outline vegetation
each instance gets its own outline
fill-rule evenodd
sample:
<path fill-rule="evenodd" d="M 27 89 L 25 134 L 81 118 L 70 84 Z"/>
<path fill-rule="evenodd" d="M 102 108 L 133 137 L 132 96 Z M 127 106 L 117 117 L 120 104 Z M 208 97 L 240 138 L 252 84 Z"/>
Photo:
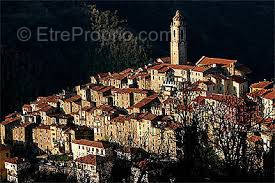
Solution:
<path fill-rule="evenodd" d="M 119 16 L 117 11 L 105 11 L 99 10 L 93 5 L 87 5 L 80 2 L 43 2 L 39 1 L 31 2 L 16 2 L 16 11 L 14 11 L 14 3 L 5 1 L 2 4 L 4 10 L 2 38 L 1 49 L 1 92 L 1 111 L 0 118 L 6 114 L 15 110 L 19 110 L 24 103 L 29 102 L 39 96 L 48 95 L 86 81 L 90 75 L 100 72 L 118 71 L 128 67 L 137 67 L 149 62 L 150 54 L 150 48 L 149 44 L 138 40 L 127 24 L 127 20 L 123 19 Z M 118 36 L 125 33 L 134 35 L 126 40 L 116 38 L 108 40 L 100 39 L 96 41 L 85 40 L 85 35 L 78 37 L 73 41 L 63 42 L 65 41 L 39 42 L 35 40 L 36 29 L 40 26 L 51 28 L 54 30 L 72 32 L 72 27 L 81 27 L 85 31 L 97 31 L 103 34 Z M 17 29 L 23 26 L 30 28 L 33 35 L 29 41 L 25 42 L 21 42 L 15 37 Z"/>

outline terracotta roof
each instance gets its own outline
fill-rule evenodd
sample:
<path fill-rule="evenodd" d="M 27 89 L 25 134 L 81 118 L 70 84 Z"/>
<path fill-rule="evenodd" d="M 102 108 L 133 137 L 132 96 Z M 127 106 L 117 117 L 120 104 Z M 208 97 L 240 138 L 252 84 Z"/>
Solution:
<path fill-rule="evenodd" d="M 79 163 L 87 164 L 96 166 L 96 156 L 89 154 L 89 155 L 82 157 L 77 158 L 75 161 Z"/>
<path fill-rule="evenodd" d="M 112 106 L 108 105 L 102 105 L 98 107 L 97 108 L 97 109 L 101 109 L 102 111 L 109 112 L 114 110 L 116 109 Z"/>
<path fill-rule="evenodd" d="M 182 70 L 189 70 L 193 68 L 195 66 L 187 65 L 175 65 L 169 64 L 168 66 L 173 69 Z"/>
<path fill-rule="evenodd" d="M 132 113 L 131 116 L 130 114 L 128 118 L 130 119 L 134 119 L 138 121 L 143 120 L 143 119 L 146 120 L 152 121 L 156 119 L 157 119 L 158 116 L 149 112 L 145 112 L 147 113 Z"/>
<path fill-rule="evenodd" d="M 128 117 L 124 115 L 120 115 L 112 119 L 112 122 L 117 122 L 124 123 L 128 118 Z"/>
<path fill-rule="evenodd" d="M 212 77 L 216 79 L 223 80 L 221 79 L 226 80 L 227 80 L 229 79 L 225 76 L 221 74 L 209 74 L 208 76 Z"/>
<path fill-rule="evenodd" d="M 275 88 L 268 90 L 263 96 L 263 98 L 267 99 L 271 99 L 271 100 L 275 99 Z"/>
<path fill-rule="evenodd" d="M 149 68 L 150 71 L 151 69 L 164 71 L 169 68 L 180 70 L 189 70 L 193 68 L 195 66 L 187 65 L 182 65 L 166 64 L 159 64 L 155 65 Z"/>
<path fill-rule="evenodd" d="M 148 90 L 137 88 L 120 88 L 122 89 L 118 88 L 113 88 L 113 91 L 117 93 L 140 93 L 147 94 L 148 92 Z"/>
<path fill-rule="evenodd" d="M 24 163 L 24 159 L 23 158 L 15 157 L 13 158 L 6 158 L 5 161 L 6 162 L 14 164 L 17 164 Z"/>
<path fill-rule="evenodd" d="M 71 143 L 82 145 L 94 147 L 101 148 L 105 148 L 106 146 L 103 142 L 97 141 L 92 141 L 84 139 L 79 139 L 81 140 L 75 140 Z"/>
<path fill-rule="evenodd" d="M 135 108 L 140 108 L 152 102 L 158 98 L 158 96 L 159 95 L 155 94 L 150 96 L 146 98 L 145 98 L 139 102 L 133 105 L 132 107 Z"/>
<path fill-rule="evenodd" d="M 89 111 L 94 108 L 96 107 L 93 106 L 84 106 L 86 107 L 82 107 L 81 110 L 84 111 Z"/>
<path fill-rule="evenodd" d="M 160 60 L 164 63 L 171 64 L 171 58 L 169 57 L 159 57 L 161 58 L 157 58 Z"/>
<path fill-rule="evenodd" d="M 247 94 L 247 96 L 253 97 L 254 98 L 262 96 L 269 91 L 265 89 L 261 89 L 263 90 L 258 90 Z"/>
<path fill-rule="evenodd" d="M 55 108 L 49 105 L 46 106 L 45 106 L 39 110 L 43 112 L 48 112 L 54 109 Z"/>
<path fill-rule="evenodd" d="M 39 126 L 34 129 L 43 129 L 50 130 L 50 126 L 42 124 L 39 125 Z"/>
<path fill-rule="evenodd" d="M 124 74 L 133 72 L 133 69 L 129 68 L 126 69 L 120 72 L 120 74 Z"/>
<path fill-rule="evenodd" d="M 146 72 L 141 72 L 137 74 L 136 77 L 143 78 L 150 77 L 150 74 Z"/>
<path fill-rule="evenodd" d="M 252 137 L 251 135 L 248 139 L 249 141 L 254 142 L 254 143 L 259 141 L 263 139 L 259 136 L 253 135 Z"/>
<path fill-rule="evenodd" d="M 211 68 L 207 67 L 199 66 L 196 66 L 192 68 L 192 71 L 201 72 L 203 72 Z"/>
<path fill-rule="evenodd" d="M 98 85 L 91 88 L 91 89 L 95 91 L 102 92 L 103 93 L 108 91 L 112 89 L 113 88 L 115 87 L 111 86 L 100 86 Z"/>
<path fill-rule="evenodd" d="M 215 83 L 210 80 L 205 80 L 207 81 L 201 80 L 198 81 L 193 84 L 197 85 L 201 83 L 208 85 L 214 85 Z"/>
<path fill-rule="evenodd" d="M 214 64 L 223 65 L 227 65 L 232 64 L 237 62 L 237 60 L 226 59 L 220 58 L 212 58 L 203 56 L 198 62 L 197 65 L 201 64 L 204 65 L 210 65 Z"/>
<path fill-rule="evenodd" d="M 10 118 L 12 118 L 20 116 L 20 113 L 16 112 L 12 112 L 14 113 L 11 113 L 5 116 L 5 119 Z"/>
<path fill-rule="evenodd" d="M 260 82 L 252 84 L 250 87 L 253 88 L 262 88 L 263 89 L 267 87 L 273 83 L 274 82 L 266 81 L 260 81 Z"/>
<path fill-rule="evenodd" d="M 73 96 L 67 99 L 65 99 L 65 102 L 73 102 L 81 99 L 81 96 L 77 95 L 76 95 L 74 96 Z"/>
<path fill-rule="evenodd" d="M 125 73 L 121 74 L 117 73 L 113 73 L 111 76 L 111 79 L 120 80 L 121 80 L 125 79 L 128 75 L 130 73 Z"/>
<path fill-rule="evenodd" d="M 16 117 L 14 118 L 8 118 L 4 120 L 4 121 L 0 123 L 2 125 L 6 125 L 16 122 L 20 121 L 22 119 L 20 117 Z"/>

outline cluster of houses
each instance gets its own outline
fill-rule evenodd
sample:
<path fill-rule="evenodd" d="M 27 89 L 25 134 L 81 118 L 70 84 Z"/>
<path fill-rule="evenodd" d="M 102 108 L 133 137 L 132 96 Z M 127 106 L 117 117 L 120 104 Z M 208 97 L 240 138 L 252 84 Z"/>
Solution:
<path fill-rule="evenodd" d="M 265 152 L 269 150 L 271 146 L 272 132 L 274 128 L 274 112 L 275 90 L 271 81 L 263 81 L 249 85 L 247 76 L 251 71 L 236 60 L 217 58 L 203 57 L 193 65 L 180 60 L 181 56 L 176 57 L 177 52 L 173 42 L 171 49 L 171 57 L 159 58 L 153 63 L 137 69 L 129 68 L 117 73 L 101 73 L 91 76 L 89 83 L 75 87 L 74 91 L 69 91 L 45 97 L 39 97 L 34 101 L 24 105 L 21 112 L 15 112 L 6 116 L 0 124 L 0 140 L 2 145 L 0 149 L 0 164 L 1 180 L 18 181 L 18 173 L 23 167 L 27 168 L 26 162 L 18 157 L 11 158 L 7 145 L 27 147 L 35 147 L 39 153 L 46 153 L 51 155 L 64 154 L 71 154 L 77 170 L 77 177 L 80 182 L 87 178 L 91 181 L 98 182 L 102 175 L 102 170 L 106 170 L 107 165 L 114 153 L 109 143 L 114 143 L 123 148 L 140 148 L 150 153 L 169 157 L 175 160 L 180 155 L 178 151 L 178 131 L 182 126 L 190 124 L 199 109 L 208 104 L 219 105 L 221 104 L 230 108 L 234 108 L 236 103 L 246 98 L 259 105 L 258 116 L 262 130 L 258 133 L 251 133 L 248 139 L 253 143 L 263 140 Z M 178 40 L 172 39 L 172 41 L 184 42 L 184 38 L 178 35 L 185 27 L 177 11 L 171 26 L 175 30 L 174 35 Z M 118 156 L 130 160 L 130 156 L 124 157 L 128 153 L 119 152 Z M 205 113 L 195 117 L 197 118 L 205 118 Z"/>

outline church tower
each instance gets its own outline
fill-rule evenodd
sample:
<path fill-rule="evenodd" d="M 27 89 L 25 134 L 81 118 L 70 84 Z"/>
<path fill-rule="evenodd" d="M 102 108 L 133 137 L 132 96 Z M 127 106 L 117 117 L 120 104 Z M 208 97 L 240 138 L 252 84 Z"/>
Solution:
<path fill-rule="evenodd" d="M 187 51 L 186 32 L 186 25 L 181 14 L 179 10 L 177 10 L 176 13 L 176 15 L 174 16 L 170 27 L 171 31 L 170 53 L 171 60 L 171 64 L 179 65 L 184 64 L 186 64 L 187 60 Z"/>

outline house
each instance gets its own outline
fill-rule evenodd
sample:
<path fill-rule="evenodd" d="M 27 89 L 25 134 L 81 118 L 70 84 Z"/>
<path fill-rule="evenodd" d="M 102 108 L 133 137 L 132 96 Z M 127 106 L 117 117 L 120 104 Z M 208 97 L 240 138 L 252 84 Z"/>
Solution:
<path fill-rule="evenodd" d="M 22 182 L 27 175 L 28 175 L 27 172 L 30 167 L 30 163 L 26 161 L 25 160 L 25 159 L 17 157 L 12 157 L 14 158 L 7 158 L 5 161 L 5 169 L 7 169 L 7 181 L 17 183 Z"/>
<path fill-rule="evenodd" d="M 270 118 L 275 119 L 275 104 L 274 106 L 275 102 L 275 88 L 268 90 L 261 96 L 263 108 L 263 117 L 266 118 Z"/>
<path fill-rule="evenodd" d="M 237 62 L 237 60 L 226 59 L 222 58 L 212 58 L 204 56 L 202 56 L 202 58 L 197 61 L 196 64 L 198 66 L 202 66 L 217 67 L 221 68 L 225 73 L 227 75 L 235 75 L 235 66 Z"/>
<path fill-rule="evenodd" d="M 111 88 L 112 90 L 113 86 L 106 86 L 98 85 L 91 88 L 91 101 L 93 101 L 96 105 L 97 106 L 103 105 L 106 104 L 111 104 L 112 100 L 111 102 L 111 96 L 110 98 L 111 92 Z"/>
<path fill-rule="evenodd" d="M 94 155 L 103 156 L 108 156 L 110 152 L 110 150 L 108 146 L 105 142 L 97 141 L 92 141 L 84 139 L 79 139 L 81 140 L 76 140 L 72 141 L 72 147 L 73 159 L 78 159 L 76 158 L 82 157 L 88 155 Z"/>
<path fill-rule="evenodd" d="M 129 113 L 138 113 L 150 111 L 154 111 L 154 109 L 158 108 L 158 107 L 160 104 L 160 102 L 157 94 L 156 94 L 149 96 L 145 98 L 139 102 L 135 104 L 127 109 Z"/>
<path fill-rule="evenodd" d="M 21 119 L 20 115 L 16 114 L 16 115 L 6 117 L 5 120 L 0 123 L 0 132 L 1 144 L 9 143 L 12 144 L 12 140 L 13 140 L 12 132 L 13 128 L 14 128 L 20 124 Z"/>
<path fill-rule="evenodd" d="M 46 125 L 42 124 L 37 127 L 33 129 L 33 142 L 40 150 L 42 152 L 50 154 L 70 153 L 71 151 L 71 142 L 76 139 L 75 138 L 75 130 L 65 125 Z"/>
<path fill-rule="evenodd" d="M 160 91 L 163 84 L 168 78 L 172 78 L 174 74 L 174 70 L 169 67 L 165 64 L 158 64 L 160 65 L 156 65 L 149 68 L 147 69 L 150 71 L 151 79 L 151 89 L 155 91 L 155 92 L 159 92 Z"/>
<path fill-rule="evenodd" d="M 231 90 L 230 94 L 233 95 L 238 96 L 236 97 L 241 97 L 245 96 L 245 94 L 249 91 L 248 84 L 247 80 L 241 76 L 239 76 L 233 75 L 235 76 L 230 76 L 229 79 L 230 79 L 232 84 L 231 86 Z"/>
<path fill-rule="evenodd" d="M 5 168 L 5 160 L 10 157 L 10 148 L 4 145 L 0 144 L 0 181 L 2 182 L 6 181 L 7 177 L 7 170 Z"/>
<path fill-rule="evenodd" d="M 77 95 L 74 96 L 70 97 L 71 98 L 64 99 L 63 109 L 65 113 L 65 114 L 69 114 L 73 112 L 77 112 L 79 109 L 77 103 L 78 105 L 81 100 L 81 96 Z M 73 106 L 72 102 L 73 103 L 74 101 L 75 105 Z"/>
<path fill-rule="evenodd" d="M 113 105 L 118 107 L 127 109 L 129 107 L 140 101 L 145 98 L 149 95 L 149 92 L 150 91 L 137 88 L 126 88 L 120 89 L 114 88 L 113 90 L 112 88 L 113 102 L 114 102 Z"/>
<path fill-rule="evenodd" d="M 259 90 L 267 89 L 271 89 L 273 84 L 273 82 L 269 81 L 268 81 L 264 80 L 266 81 L 262 81 L 255 83 L 251 84 L 250 87 L 250 91 L 251 93 Z"/>
<path fill-rule="evenodd" d="M 201 81 L 205 80 L 205 75 L 206 77 L 207 71 L 208 71 L 212 68 L 208 66 L 197 66 L 193 67 L 190 71 L 190 82 L 193 83 L 198 82 L 196 81 Z"/>
<path fill-rule="evenodd" d="M 110 178 L 112 167 L 112 163 L 104 157 L 90 154 L 76 159 L 75 160 L 77 180 L 79 182 L 95 183 L 102 182 L 108 182 L 106 181 Z"/>
<path fill-rule="evenodd" d="M 13 143 L 16 144 L 24 145 L 24 146 L 28 144 L 32 143 L 32 129 L 33 129 L 35 124 L 34 123 L 26 122 L 22 124 L 21 124 L 13 129 L 12 131 L 13 137 Z"/>

